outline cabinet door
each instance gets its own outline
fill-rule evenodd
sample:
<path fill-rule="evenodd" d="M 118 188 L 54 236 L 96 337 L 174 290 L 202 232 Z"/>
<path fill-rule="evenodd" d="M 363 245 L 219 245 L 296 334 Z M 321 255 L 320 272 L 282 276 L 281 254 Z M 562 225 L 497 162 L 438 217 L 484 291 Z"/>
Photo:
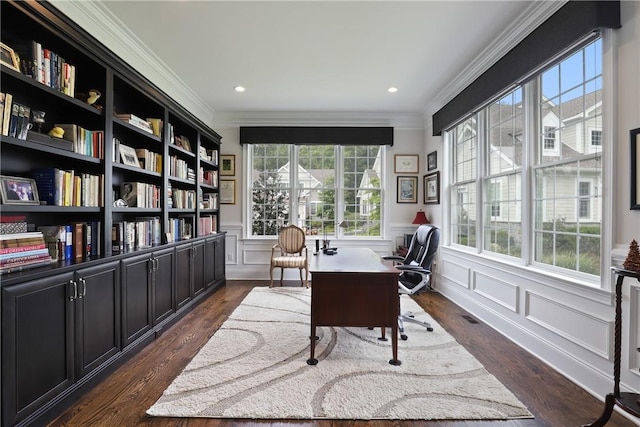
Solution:
<path fill-rule="evenodd" d="M 151 285 L 152 271 L 154 267 L 154 262 L 150 254 L 130 258 L 123 260 L 122 265 L 123 272 L 122 295 L 122 325 L 123 347 L 126 347 L 151 328 L 151 321 L 152 317 L 151 306 Z"/>
<path fill-rule="evenodd" d="M 191 244 L 187 244 L 176 247 L 176 283 L 177 303 L 177 307 L 180 308 L 186 304 L 191 298 L 192 293 L 191 290 L 191 261 L 192 257 Z"/>
<path fill-rule="evenodd" d="M 204 291 L 205 287 L 205 249 L 204 240 L 194 244 L 192 248 L 193 279 L 193 296 L 197 295 Z"/>
<path fill-rule="evenodd" d="M 79 291 L 79 295 L 76 301 L 76 334 L 77 338 L 76 347 L 78 376 L 82 377 L 100 365 L 118 352 L 120 348 L 120 264 L 118 260 L 101 265 L 77 270 L 76 275 Z"/>
<path fill-rule="evenodd" d="M 215 268 L 215 279 L 216 281 L 225 279 L 225 254 L 226 250 L 225 245 L 225 235 L 223 234 L 215 238 L 215 254 L 214 258 Z"/>
<path fill-rule="evenodd" d="M 152 284 L 153 288 L 152 297 L 153 295 L 153 313 L 154 325 L 159 323 L 175 312 L 175 307 L 174 278 L 175 274 L 174 253 L 173 249 L 169 249 L 154 253 L 155 267 Z"/>
<path fill-rule="evenodd" d="M 205 242 L 205 285 L 210 286 L 214 282 L 215 278 L 215 270 L 216 238 L 207 238 Z"/>
<path fill-rule="evenodd" d="M 2 288 L 2 421 L 2 425 L 14 425 L 72 385 L 75 379 L 73 370 L 74 356 L 73 348 L 74 338 L 73 322 L 74 304 L 71 300 L 74 292 L 72 272 L 48 277 L 23 284 Z"/>

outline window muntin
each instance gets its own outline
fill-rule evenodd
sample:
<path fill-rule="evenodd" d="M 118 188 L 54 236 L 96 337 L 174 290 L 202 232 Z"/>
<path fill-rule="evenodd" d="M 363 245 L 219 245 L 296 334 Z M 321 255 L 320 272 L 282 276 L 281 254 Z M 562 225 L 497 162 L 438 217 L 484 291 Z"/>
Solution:
<path fill-rule="evenodd" d="M 253 166 L 251 191 L 252 197 L 250 212 L 252 219 L 252 236 L 274 236 L 282 225 L 293 223 L 305 229 L 307 234 L 353 236 L 381 237 L 382 183 L 384 146 L 361 146 L 266 144 L 252 144 L 247 146 L 249 159 Z M 344 221 L 343 227 L 336 227 L 340 221 Z M 295 188 L 295 197 L 289 197 L 293 192 L 291 188 Z"/>

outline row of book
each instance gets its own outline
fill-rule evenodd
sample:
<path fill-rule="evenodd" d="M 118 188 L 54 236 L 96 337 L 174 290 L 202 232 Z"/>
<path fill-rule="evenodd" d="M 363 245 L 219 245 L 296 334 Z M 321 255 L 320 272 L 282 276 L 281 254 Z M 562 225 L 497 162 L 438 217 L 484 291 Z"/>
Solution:
<path fill-rule="evenodd" d="M 31 112 L 31 107 L 15 102 L 11 93 L 0 92 L 0 133 L 4 136 L 8 136 L 24 140 L 26 140 L 28 132 Z"/>
<path fill-rule="evenodd" d="M 194 190 L 185 190 L 181 189 L 173 188 L 171 192 L 171 207 L 179 209 L 196 209 L 196 194 Z"/>
<path fill-rule="evenodd" d="M 55 124 L 55 126 L 63 129 L 64 131 L 63 139 L 72 143 L 72 151 L 76 153 L 85 155 L 99 159 L 104 159 L 104 131 L 100 130 L 88 130 L 76 124 Z"/>
<path fill-rule="evenodd" d="M 215 166 L 219 165 L 218 164 L 219 160 L 218 150 L 212 149 L 208 149 L 205 147 L 201 146 L 200 148 L 199 146 L 199 152 L 200 158 L 207 161 L 212 163 Z"/>
<path fill-rule="evenodd" d="M 208 215 L 199 217 L 199 227 L 198 232 L 199 236 L 203 236 L 217 233 L 217 217 L 213 215 Z"/>
<path fill-rule="evenodd" d="M 200 170 L 200 183 L 212 186 L 212 187 L 217 188 L 218 186 L 218 171 L 216 170 L 205 170 L 205 169 L 201 167 Z"/>
<path fill-rule="evenodd" d="M 184 216 L 186 217 L 170 218 L 168 219 L 167 234 L 167 243 L 182 241 L 192 238 L 193 234 L 193 216 Z"/>
<path fill-rule="evenodd" d="M 31 77 L 37 81 L 74 98 L 75 96 L 76 72 L 76 67 L 68 62 L 54 51 L 43 47 L 40 42 L 32 40 L 23 46 L 13 46 L 20 55 L 21 72 L 26 75 Z"/>
<path fill-rule="evenodd" d="M 160 208 L 160 187 L 153 184 L 138 182 L 125 182 L 121 184 L 120 191 L 120 197 L 126 202 L 128 207 L 149 208 Z"/>
<path fill-rule="evenodd" d="M 104 175 L 93 175 L 86 173 L 77 173 L 73 170 L 68 171 L 55 168 L 37 168 L 32 171 L 32 176 L 35 180 L 40 201 L 44 201 L 47 205 L 64 206 L 104 207 Z"/>
<path fill-rule="evenodd" d="M 112 254 L 125 253 L 134 250 L 156 246 L 161 244 L 161 226 L 159 217 L 139 217 L 132 221 L 119 221 L 113 223 L 111 235 L 112 241 Z"/>
<path fill-rule="evenodd" d="M 195 182 L 195 172 L 193 168 L 189 167 L 188 163 L 181 159 L 176 156 L 170 156 L 169 161 L 169 174 L 173 177 L 188 180 Z"/>
<path fill-rule="evenodd" d="M 86 222 L 76 222 L 64 225 L 39 226 L 37 230 L 42 233 L 50 255 L 53 261 L 79 260 L 102 255 L 102 223 L 99 221 L 90 221 Z"/>
<path fill-rule="evenodd" d="M 7 234 L 0 235 L 0 274 L 6 274 L 43 266 L 50 265 L 52 261 L 42 233 L 40 232 L 23 232 L 25 233 Z"/>
<path fill-rule="evenodd" d="M 159 173 L 163 173 L 162 160 L 162 155 L 154 152 L 147 149 L 141 148 L 143 149 L 135 149 L 136 154 L 139 162 L 140 167 L 145 170 Z"/>
<path fill-rule="evenodd" d="M 201 194 L 200 201 L 200 209 L 214 210 L 218 209 L 218 194 L 216 193 L 203 193 L 205 194 Z"/>

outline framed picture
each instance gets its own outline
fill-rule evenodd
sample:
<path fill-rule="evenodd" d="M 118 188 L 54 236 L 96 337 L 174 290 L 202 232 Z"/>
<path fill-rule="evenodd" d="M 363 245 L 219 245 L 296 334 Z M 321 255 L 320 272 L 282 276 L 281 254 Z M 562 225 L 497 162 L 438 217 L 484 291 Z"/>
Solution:
<path fill-rule="evenodd" d="M 3 204 L 22 204 L 39 205 L 39 198 L 36 183 L 34 179 L 20 177 L 6 176 L 0 176 L 0 193 Z"/>
<path fill-rule="evenodd" d="M 433 151 L 427 155 L 427 170 L 430 171 L 437 169 L 437 151 Z"/>
<path fill-rule="evenodd" d="M 135 150 L 131 147 L 121 144 L 119 144 L 119 151 L 122 163 L 129 166 L 140 168 L 139 161 Z"/>
<path fill-rule="evenodd" d="M 235 179 L 220 179 L 220 204 L 235 204 L 235 183 L 236 183 Z"/>
<path fill-rule="evenodd" d="M 424 176 L 424 204 L 440 204 L 440 172 L 434 172 Z"/>
<path fill-rule="evenodd" d="M 640 210 L 640 128 L 630 130 L 631 158 L 631 190 L 630 209 L 635 210 Z"/>
<path fill-rule="evenodd" d="M 418 177 L 412 176 L 397 176 L 397 203 L 417 203 L 417 197 Z"/>
<path fill-rule="evenodd" d="M 235 155 L 220 155 L 220 175 L 225 176 L 235 176 Z"/>
<path fill-rule="evenodd" d="M 419 155 L 394 155 L 394 173 L 418 173 L 419 169 Z"/>
<path fill-rule="evenodd" d="M 3 43 L 0 43 L 0 62 L 4 65 L 16 71 L 19 71 L 19 61 L 17 56 L 12 48 Z"/>

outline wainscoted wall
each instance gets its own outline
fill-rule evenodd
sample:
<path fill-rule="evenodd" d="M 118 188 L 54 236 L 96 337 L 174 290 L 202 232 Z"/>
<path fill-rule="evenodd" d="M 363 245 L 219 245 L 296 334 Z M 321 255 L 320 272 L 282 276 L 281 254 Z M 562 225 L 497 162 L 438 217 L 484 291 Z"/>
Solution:
<path fill-rule="evenodd" d="M 440 251 L 440 268 L 436 288 L 441 293 L 557 369 L 596 395 L 602 397 L 612 391 L 614 314 L 614 297 L 610 291 L 597 288 L 591 288 L 532 270 L 524 266 L 499 263 L 493 260 L 443 246 Z M 640 386 L 640 363 L 635 350 L 640 342 L 637 320 L 640 306 L 640 289 L 628 280 L 625 284 L 625 293 L 622 366 L 622 390 L 638 391 Z M 620 260 L 614 260 L 613 264 L 619 264 Z"/>

